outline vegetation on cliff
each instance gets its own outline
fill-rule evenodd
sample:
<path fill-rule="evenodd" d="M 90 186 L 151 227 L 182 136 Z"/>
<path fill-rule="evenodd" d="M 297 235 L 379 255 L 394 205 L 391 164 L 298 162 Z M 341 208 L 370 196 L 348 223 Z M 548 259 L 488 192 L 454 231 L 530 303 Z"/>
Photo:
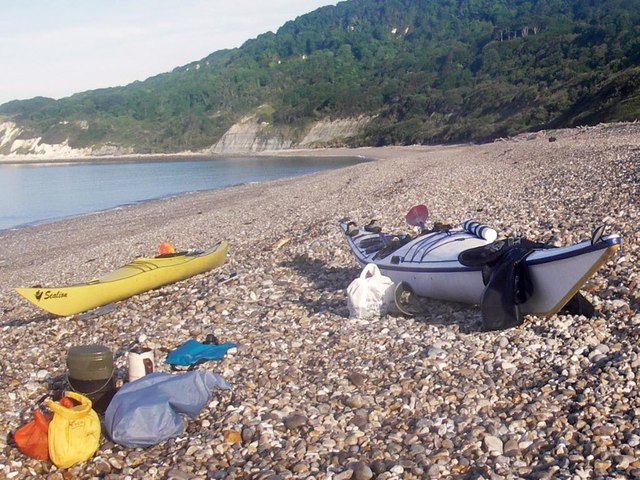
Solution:
<path fill-rule="evenodd" d="M 352 0 L 319 9 L 285 24 L 275 33 L 266 33 L 233 50 L 218 51 L 201 60 L 129 86 L 83 92 L 60 100 L 37 98 L 0 105 L 0 114 L 25 128 L 23 137 L 41 136 L 48 144 L 68 140 L 72 147 L 110 144 L 131 147 L 141 153 L 200 149 L 214 144 L 236 121 L 250 113 L 297 141 L 314 121 L 366 115 L 376 119 L 349 141 L 352 145 L 376 145 L 484 141 L 521 132 L 602 122 L 636 120 L 640 111 L 640 0 Z"/>

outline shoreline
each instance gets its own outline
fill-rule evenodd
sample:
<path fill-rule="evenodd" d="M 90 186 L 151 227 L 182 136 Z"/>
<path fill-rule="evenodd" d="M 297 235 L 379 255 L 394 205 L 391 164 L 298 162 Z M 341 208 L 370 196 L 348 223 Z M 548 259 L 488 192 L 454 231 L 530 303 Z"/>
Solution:
<path fill-rule="evenodd" d="M 126 378 L 126 351 L 137 340 L 155 351 L 158 372 L 170 373 L 164 354 L 190 339 L 203 340 L 208 333 L 239 346 L 236 352 L 198 367 L 223 376 L 232 386 L 232 392 L 214 392 L 208 405 L 180 437 L 143 450 L 123 448 L 103 437 L 94 458 L 67 470 L 76 477 L 234 478 L 374 478 L 383 480 L 455 477 L 473 475 L 525 478 L 549 474 L 564 477 L 632 477 L 640 471 L 640 392 L 636 385 L 640 362 L 640 234 L 636 226 L 640 215 L 640 123 L 538 133 L 481 145 L 386 147 L 351 150 L 379 160 L 301 177 L 190 194 L 0 234 L 0 351 L 0 383 L 8 399 L 0 408 L 0 476 L 61 478 L 61 472 L 47 463 L 28 459 L 6 442 L 7 435 L 26 420 L 35 401 L 64 382 L 66 352 L 73 345 L 99 343 L 114 352 L 118 385 Z M 338 221 L 347 216 L 362 225 L 375 218 L 385 231 L 408 232 L 404 216 L 413 205 L 426 203 L 431 215 L 429 221 L 455 224 L 469 217 L 495 228 L 501 236 L 518 236 L 565 245 L 588 239 L 595 225 L 622 236 L 622 249 L 588 280 L 582 291 L 595 308 L 597 316 L 555 315 L 549 318 L 527 317 L 520 327 L 496 332 L 481 332 L 479 307 L 432 301 L 424 314 L 411 318 L 389 315 L 369 322 L 348 318 L 346 287 L 361 273 L 338 228 Z M 76 284 L 108 272 L 136 257 L 154 255 L 159 244 L 168 241 L 179 249 L 206 247 L 223 238 L 230 244 L 228 259 L 219 269 L 118 302 L 112 311 L 93 317 L 51 317 L 17 296 L 11 288 L 39 284 L 49 286 Z M 321 154 L 342 155 L 342 149 L 327 149 Z"/>
<path fill-rule="evenodd" d="M 83 217 L 105 212 L 116 209 L 132 207 L 148 202 L 161 201 L 176 197 L 199 193 L 209 192 L 221 189 L 261 183 L 271 181 L 266 179 L 261 181 L 249 181 L 223 187 L 218 187 L 201 190 L 193 190 L 177 193 L 169 194 L 154 198 L 149 198 L 110 207 L 95 211 L 70 215 L 53 219 L 45 219 L 6 228 L 0 227 L 0 235 L 5 232 L 18 230 L 31 227 L 50 224 L 60 221 Z M 172 158 L 171 162 L 187 162 L 200 161 L 205 162 L 223 160 L 239 161 L 252 160 L 263 157 L 275 158 L 279 157 L 298 156 L 308 158 L 337 158 L 346 162 L 359 161 L 375 161 L 374 157 L 369 159 L 359 155 L 335 155 L 330 154 L 308 155 L 301 154 L 295 155 L 259 155 L 236 158 L 225 157 L 217 158 L 193 157 L 189 158 L 181 157 Z M 138 158 L 115 159 L 106 162 L 96 161 L 89 161 L 81 158 L 67 162 L 62 160 L 57 163 L 41 162 L 15 165 L 34 165 L 41 166 L 90 164 L 143 163 L 161 161 L 156 157 L 140 157 Z M 299 178 L 317 172 L 311 172 L 282 178 L 283 180 Z M 334 168 L 344 168 L 342 165 Z"/>
<path fill-rule="evenodd" d="M 183 159 L 187 161 L 195 159 L 208 159 L 212 160 L 228 158 L 236 158 L 240 160 L 246 158 L 253 158 L 265 156 L 305 156 L 309 157 L 320 156 L 336 156 L 360 157 L 362 154 L 353 154 L 354 151 L 369 151 L 381 148 L 446 148 L 446 145 L 437 145 L 433 146 L 379 147 L 360 147 L 350 148 L 346 147 L 334 148 L 270 150 L 255 152 L 241 152 L 215 153 L 204 151 L 194 152 L 190 151 L 171 153 L 132 154 L 91 156 L 87 155 L 70 155 L 62 157 L 30 154 L 24 155 L 0 155 L 0 165 L 72 164 L 77 163 L 106 163 L 149 162 L 166 159 L 177 161 Z M 457 145 L 448 145 L 452 148 Z"/>
<path fill-rule="evenodd" d="M 110 155 L 103 155 L 97 156 L 81 155 L 54 156 L 31 154 L 22 154 L 0 155 L 0 165 L 38 164 L 81 163 L 104 163 L 122 161 L 122 162 L 133 161 L 141 161 L 147 158 L 178 158 L 202 156 L 208 154 L 193 152 L 181 152 L 179 153 L 138 154 Z"/>

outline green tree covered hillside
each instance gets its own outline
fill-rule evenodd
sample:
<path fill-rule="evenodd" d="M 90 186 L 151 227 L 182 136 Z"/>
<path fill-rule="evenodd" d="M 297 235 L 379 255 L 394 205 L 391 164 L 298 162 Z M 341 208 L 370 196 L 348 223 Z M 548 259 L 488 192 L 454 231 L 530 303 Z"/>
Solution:
<path fill-rule="evenodd" d="M 249 113 L 296 141 L 314 121 L 366 115 L 375 117 L 361 134 L 349 140 L 352 145 L 375 145 L 483 141 L 527 131 L 638 118 L 640 106 L 640 0 L 351 0 L 322 8 L 284 24 L 275 34 L 270 32 L 248 41 L 240 48 L 215 52 L 201 60 L 129 86 L 83 92 L 57 101 L 44 98 L 10 102 L 0 106 L 0 114 L 27 128 L 23 135 L 39 135 L 48 143 L 68 142 L 75 147 L 105 144 L 131 146 L 141 153 L 198 149 L 213 145 L 230 126 Z"/>

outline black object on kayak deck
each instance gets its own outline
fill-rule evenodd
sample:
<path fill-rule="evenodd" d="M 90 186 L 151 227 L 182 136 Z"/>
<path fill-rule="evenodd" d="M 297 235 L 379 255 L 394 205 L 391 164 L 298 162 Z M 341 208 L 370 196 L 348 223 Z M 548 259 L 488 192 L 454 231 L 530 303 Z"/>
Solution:
<path fill-rule="evenodd" d="M 481 302 L 481 307 L 484 330 L 498 330 L 513 327 L 519 325 L 524 321 L 519 306 L 523 303 L 532 295 L 534 287 L 524 261 L 535 249 L 546 248 L 553 248 L 548 245 L 524 239 L 509 238 L 461 252 L 457 260 L 463 265 L 473 267 L 482 267 L 483 282 L 486 286 Z M 561 310 L 576 315 L 583 315 L 589 318 L 595 313 L 594 306 L 578 291 Z"/>
<path fill-rule="evenodd" d="M 484 330 L 501 330 L 522 324 L 523 318 L 520 307 L 532 293 L 533 287 L 524 261 L 528 255 L 534 251 L 532 248 L 513 247 L 506 250 L 495 265 L 491 266 L 488 273 L 489 277 L 481 302 L 482 321 Z"/>

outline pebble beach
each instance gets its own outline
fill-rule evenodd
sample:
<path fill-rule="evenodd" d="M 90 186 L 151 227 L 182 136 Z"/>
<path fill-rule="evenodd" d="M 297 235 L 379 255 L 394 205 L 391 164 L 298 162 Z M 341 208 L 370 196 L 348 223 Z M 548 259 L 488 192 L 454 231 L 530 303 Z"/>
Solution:
<path fill-rule="evenodd" d="M 0 233 L 0 386 L 0 478 L 211 479 L 397 479 L 640 478 L 640 267 L 640 124 L 631 123 L 533 133 L 479 145 L 383 147 L 282 152 L 278 155 L 359 155 L 375 161 L 303 177 L 197 193 L 28 228 Z M 588 239 L 597 225 L 622 237 L 622 247 L 580 290 L 596 309 L 595 317 L 560 314 L 547 318 L 529 316 L 516 328 L 494 332 L 482 332 L 480 307 L 430 300 L 422 314 L 409 318 L 393 314 L 370 320 L 349 319 L 346 288 L 361 272 L 337 225 L 345 216 L 361 225 L 375 218 L 385 231 L 408 232 L 404 214 L 415 204 L 427 204 L 432 220 L 456 225 L 469 217 L 493 227 L 501 237 L 517 236 L 561 246 Z M 188 421 L 184 434 L 146 449 L 125 448 L 104 436 L 94 457 L 65 470 L 24 456 L 11 444 L 11 432 L 30 419 L 34 404 L 64 383 L 66 354 L 75 345 L 101 344 L 113 351 L 118 385 L 127 380 L 127 352 L 135 343 L 154 349 L 157 371 L 171 372 L 163 357 L 189 339 L 204 340 L 207 334 L 238 345 L 221 359 L 197 367 L 224 377 L 232 389 L 215 391 L 199 417 Z M 224 239 L 230 244 L 227 262 L 216 270 L 124 300 L 101 314 L 54 317 L 17 296 L 14 286 L 64 286 L 98 277 L 140 256 L 154 256 L 161 242 L 170 242 L 178 249 L 203 248 Z"/>

